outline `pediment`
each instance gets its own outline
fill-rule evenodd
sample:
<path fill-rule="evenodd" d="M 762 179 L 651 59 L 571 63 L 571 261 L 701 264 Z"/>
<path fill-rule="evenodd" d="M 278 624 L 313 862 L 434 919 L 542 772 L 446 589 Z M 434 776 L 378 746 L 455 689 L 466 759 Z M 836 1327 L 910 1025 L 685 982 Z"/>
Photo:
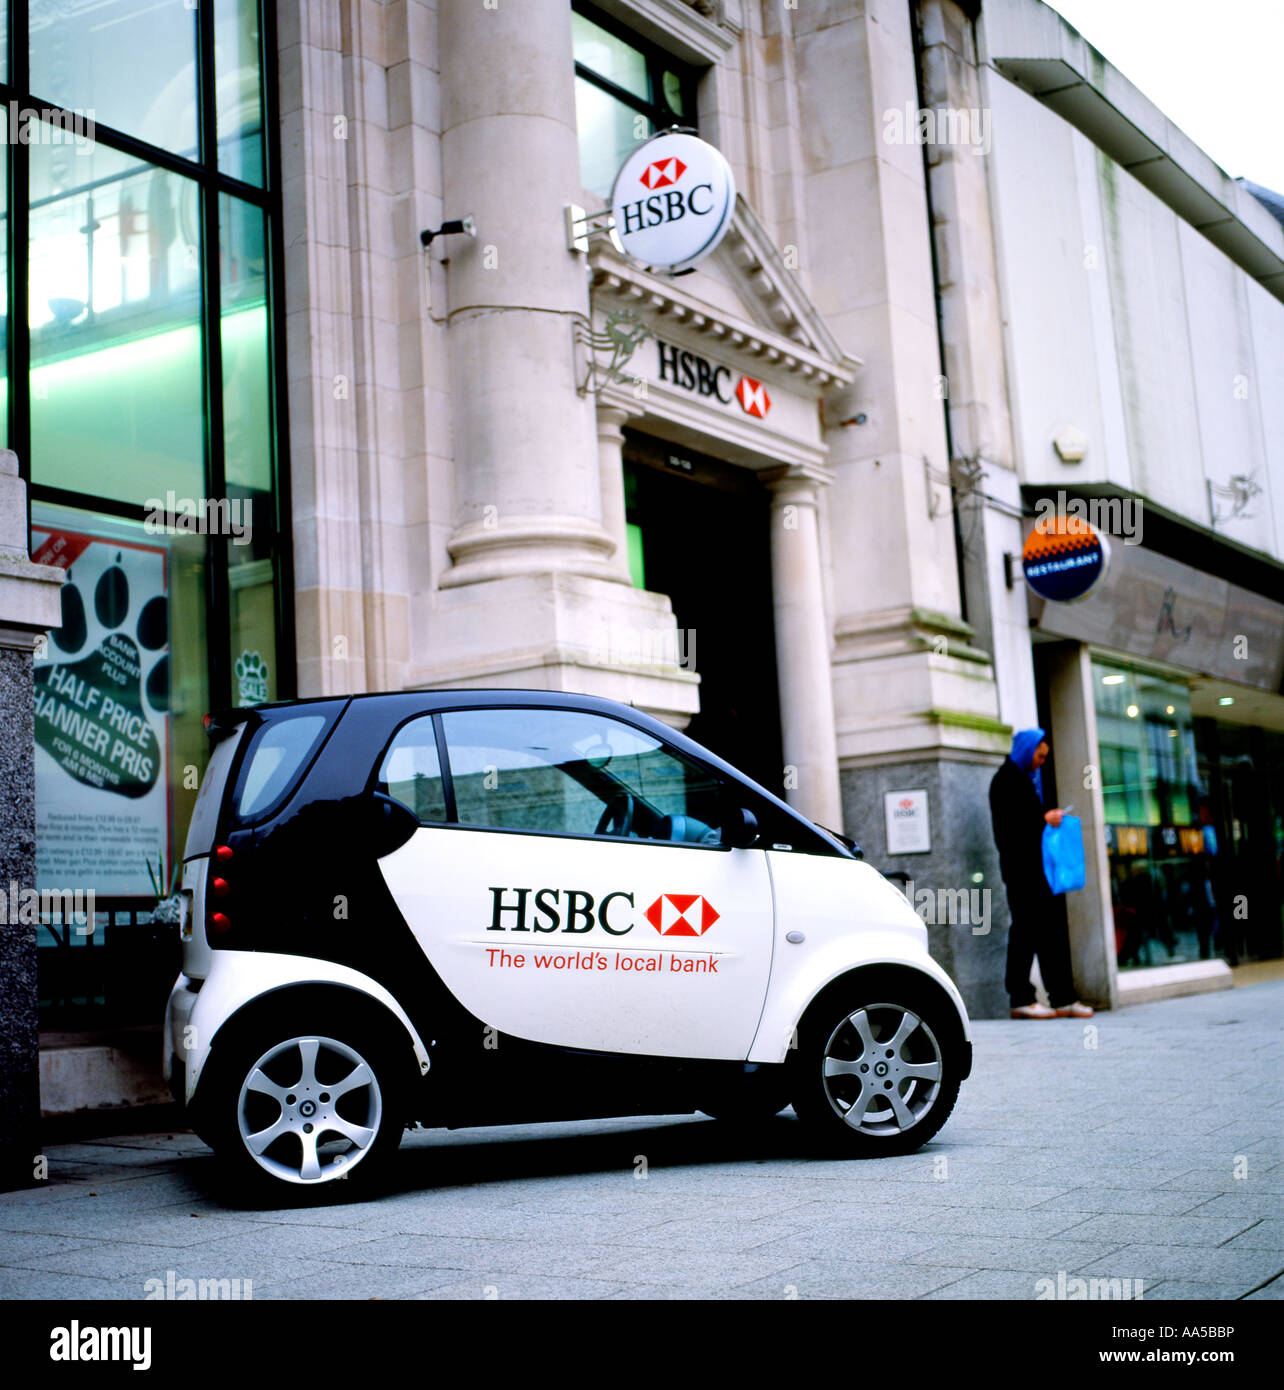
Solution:
<path fill-rule="evenodd" d="M 800 283 L 743 197 L 737 194 L 736 210 L 724 240 L 714 253 L 691 273 L 674 277 L 642 269 L 620 254 L 606 237 L 594 237 L 590 257 L 593 294 L 626 304 L 662 321 L 666 319 L 750 358 L 758 359 L 806 379 L 822 391 L 850 384 L 862 362 L 843 351 Z"/>

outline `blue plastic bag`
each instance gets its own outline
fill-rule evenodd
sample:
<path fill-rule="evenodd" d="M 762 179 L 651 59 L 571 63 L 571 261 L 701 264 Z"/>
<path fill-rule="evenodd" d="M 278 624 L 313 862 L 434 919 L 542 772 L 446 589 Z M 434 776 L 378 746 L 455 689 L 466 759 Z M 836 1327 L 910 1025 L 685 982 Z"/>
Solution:
<path fill-rule="evenodd" d="M 1086 869 L 1080 818 L 1068 813 L 1063 815 L 1060 826 L 1045 825 L 1042 838 L 1042 848 L 1044 873 L 1053 895 L 1084 889 L 1086 881 Z"/>

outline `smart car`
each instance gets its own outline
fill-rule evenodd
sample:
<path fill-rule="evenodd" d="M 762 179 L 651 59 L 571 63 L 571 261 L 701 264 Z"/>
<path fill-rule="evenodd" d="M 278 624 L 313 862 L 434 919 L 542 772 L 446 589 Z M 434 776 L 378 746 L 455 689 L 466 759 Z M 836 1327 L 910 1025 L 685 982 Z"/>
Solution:
<path fill-rule="evenodd" d="M 814 824 L 711 752 L 649 715 L 606 699 L 545 691 L 455 690 L 307 699 L 205 717 L 212 748 L 184 848 L 181 927 L 183 966 L 166 1007 L 165 1071 L 194 1128 L 237 1178 L 272 1192 L 375 1180 L 408 1126 L 459 1127 L 697 1111 L 742 1125 L 792 1107 L 826 1151 L 854 1156 L 906 1154 L 930 1139 L 946 1120 L 972 1064 L 969 1022 L 957 989 L 928 953 L 925 927 L 902 894 L 841 837 Z"/>

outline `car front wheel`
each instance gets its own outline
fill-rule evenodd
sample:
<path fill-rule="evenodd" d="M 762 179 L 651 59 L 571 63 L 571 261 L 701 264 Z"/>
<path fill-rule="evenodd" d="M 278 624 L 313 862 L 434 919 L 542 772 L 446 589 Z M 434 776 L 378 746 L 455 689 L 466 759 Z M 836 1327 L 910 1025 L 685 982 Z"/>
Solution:
<path fill-rule="evenodd" d="M 794 1059 L 795 1107 L 801 1121 L 828 1150 L 855 1157 L 889 1156 L 914 1152 L 938 1132 L 951 1112 L 960 1088 L 961 1066 L 950 1044 L 950 1021 L 939 1003 L 924 991 L 879 985 L 863 998 L 850 990 L 816 1009 L 802 1027 Z"/>

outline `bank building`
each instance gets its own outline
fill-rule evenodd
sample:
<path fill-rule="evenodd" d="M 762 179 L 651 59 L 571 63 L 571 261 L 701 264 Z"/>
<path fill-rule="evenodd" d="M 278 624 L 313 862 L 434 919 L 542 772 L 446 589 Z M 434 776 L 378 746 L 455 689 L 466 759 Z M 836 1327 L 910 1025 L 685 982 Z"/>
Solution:
<path fill-rule="evenodd" d="M 36 859 L 40 887 L 95 890 L 92 931 L 47 915 L 38 930 L 42 1103 L 48 1112 L 161 1100 L 157 1032 L 176 957 L 155 903 L 169 895 L 206 755 L 206 710 L 306 695 L 459 686 L 585 691 L 629 702 L 690 734 L 917 886 L 987 905 L 984 921 L 928 921 L 932 948 L 978 1017 L 1002 1015 L 1006 906 L 988 819 L 987 786 L 1019 727 L 1051 732 L 1050 791 L 1083 818 L 1088 884 L 1065 905 L 1080 994 L 1101 1007 L 1232 983 L 1234 967 L 1280 957 L 1284 779 L 1284 199 L 1226 173 L 1041 0 L 261 0 L 204 5 L 6 0 L 5 103 L 26 136 L 10 142 L 4 205 L 9 304 L 1 413 L 28 497 L 30 558 L 63 571 L 58 627 L 34 644 Z M 652 160 L 624 228 L 609 215 L 615 175 L 646 140 L 677 127 L 725 159 L 735 189 L 715 249 L 677 274 L 628 254 L 620 238 L 652 215 L 705 216 L 683 160 Z M 1104 578 L 1078 603 L 1039 598 L 1022 577 L 1022 551 L 1040 507 L 1078 502 L 1109 545 Z"/>

